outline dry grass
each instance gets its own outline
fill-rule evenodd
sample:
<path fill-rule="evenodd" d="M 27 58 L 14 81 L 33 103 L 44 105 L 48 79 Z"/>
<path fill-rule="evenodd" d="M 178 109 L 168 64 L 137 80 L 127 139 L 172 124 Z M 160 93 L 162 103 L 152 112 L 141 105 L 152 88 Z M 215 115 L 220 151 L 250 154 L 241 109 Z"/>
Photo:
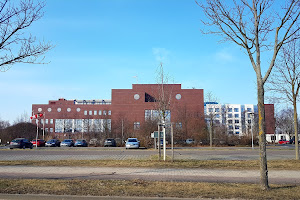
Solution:
<path fill-rule="evenodd" d="M 163 161 L 159 161 L 156 159 L 150 159 L 146 160 L 141 160 L 69 160 L 47 161 L 0 161 L 0 165 L 20 165 L 43 166 L 79 166 L 102 167 L 136 167 L 159 168 L 203 168 L 234 169 L 259 169 L 259 160 L 238 160 L 234 161 L 230 160 L 175 160 L 173 163 L 169 160 L 165 162 Z M 289 170 L 300 170 L 300 160 L 268 160 L 268 168 L 282 170 L 282 169 Z"/>
<path fill-rule="evenodd" d="M 271 185 L 270 190 L 266 191 L 261 190 L 258 184 L 233 184 L 211 183 L 178 182 L 164 182 L 152 181 L 134 180 L 130 181 L 120 180 L 45 180 L 41 179 L 37 180 L 27 179 L 0 179 L 0 193 L 19 194 L 45 194 L 68 195 L 81 195 L 104 196 L 138 196 L 157 197 L 200 198 L 223 198 L 262 199 L 300 199 L 300 186 L 286 185 L 287 186 Z"/>

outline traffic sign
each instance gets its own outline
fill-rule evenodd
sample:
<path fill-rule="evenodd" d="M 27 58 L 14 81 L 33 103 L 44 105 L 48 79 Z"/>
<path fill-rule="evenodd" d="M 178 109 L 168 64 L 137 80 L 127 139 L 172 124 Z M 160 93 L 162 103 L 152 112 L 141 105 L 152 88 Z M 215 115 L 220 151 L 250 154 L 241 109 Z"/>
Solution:
<path fill-rule="evenodd" d="M 158 138 L 158 131 L 153 131 L 155 132 L 151 133 L 151 138 Z M 163 138 L 163 133 L 164 132 L 160 131 L 160 138 Z"/>

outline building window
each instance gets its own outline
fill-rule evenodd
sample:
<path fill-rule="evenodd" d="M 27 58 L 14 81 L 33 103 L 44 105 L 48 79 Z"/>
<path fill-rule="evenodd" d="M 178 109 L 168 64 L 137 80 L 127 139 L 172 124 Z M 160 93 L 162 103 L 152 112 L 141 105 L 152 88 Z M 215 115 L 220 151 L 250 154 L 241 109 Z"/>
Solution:
<path fill-rule="evenodd" d="M 232 118 L 232 114 L 228 114 L 228 118 Z"/>
<path fill-rule="evenodd" d="M 235 123 L 239 123 L 239 120 L 235 120 Z"/>
<path fill-rule="evenodd" d="M 235 127 L 235 129 L 239 130 L 237 129 L 241 128 L 237 125 Z"/>
<path fill-rule="evenodd" d="M 81 109 L 79 108 L 75 109 L 78 111 L 76 112 L 80 112 Z"/>
<path fill-rule="evenodd" d="M 61 112 L 61 108 L 57 108 L 57 111 L 60 112 Z"/>
<path fill-rule="evenodd" d="M 220 112 L 220 109 L 219 108 L 215 108 L 215 112 Z"/>
<path fill-rule="evenodd" d="M 92 111 L 90 109 L 89 114 L 90 115 L 92 115 Z"/>
<path fill-rule="evenodd" d="M 248 120 L 248 124 L 251 124 L 251 120 Z"/>
<path fill-rule="evenodd" d="M 71 112 L 71 108 L 67 108 L 67 112 Z"/>
<path fill-rule="evenodd" d="M 50 119 L 50 124 L 53 124 L 53 119 Z"/>
<path fill-rule="evenodd" d="M 94 115 L 97 115 L 98 112 L 96 111 L 98 110 L 94 110 Z"/>
<path fill-rule="evenodd" d="M 233 134 L 233 131 L 230 131 L 227 133 L 232 134 Z"/>
<path fill-rule="evenodd" d="M 239 118 L 239 114 L 235 114 L 235 116 L 234 114 L 235 118 Z"/>
<path fill-rule="evenodd" d="M 111 110 L 109 110 L 108 113 L 108 115 L 111 115 Z"/>
<path fill-rule="evenodd" d="M 103 110 L 103 115 L 106 115 L 107 114 L 106 110 Z"/>
<path fill-rule="evenodd" d="M 87 110 L 85 110 L 84 113 L 84 115 L 87 115 Z"/>
<path fill-rule="evenodd" d="M 45 128 L 45 132 L 48 132 L 48 128 Z"/>
<path fill-rule="evenodd" d="M 234 132 L 237 134 L 239 134 L 239 132 Z"/>
<path fill-rule="evenodd" d="M 99 111 L 99 115 L 102 115 L 102 111 L 100 109 Z"/>
<path fill-rule="evenodd" d="M 231 124 L 232 124 L 232 120 L 228 120 L 228 123 Z"/>
<path fill-rule="evenodd" d="M 275 141 L 276 140 L 276 136 L 272 135 L 271 138 L 272 141 Z"/>
<path fill-rule="evenodd" d="M 209 113 L 210 112 L 213 112 L 213 108 L 208 108 Z"/>
<path fill-rule="evenodd" d="M 216 125 L 217 124 L 220 124 L 220 120 L 215 120 Z"/>
<path fill-rule="evenodd" d="M 53 128 L 50 128 L 50 132 L 52 133 L 53 132 Z"/>
<path fill-rule="evenodd" d="M 45 119 L 45 123 L 48 124 L 48 119 Z"/>
<path fill-rule="evenodd" d="M 53 110 L 50 108 L 48 108 L 48 112 L 51 112 Z"/>
<path fill-rule="evenodd" d="M 41 119 L 41 124 L 44 124 L 44 119 Z"/>
<path fill-rule="evenodd" d="M 228 108 L 228 112 L 232 112 L 232 108 Z"/>
<path fill-rule="evenodd" d="M 231 126 L 230 124 L 228 127 L 229 130 L 232 130 L 233 128 L 232 124 Z"/>
<path fill-rule="evenodd" d="M 134 122 L 134 130 L 139 130 L 140 128 L 140 122 Z"/>
<path fill-rule="evenodd" d="M 234 112 L 239 112 L 239 108 L 234 108 Z"/>
<path fill-rule="evenodd" d="M 218 114 L 216 114 L 215 117 L 218 118 L 221 116 Z"/>
<path fill-rule="evenodd" d="M 176 123 L 176 128 L 182 129 L 180 128 L 182 128 L 182 124 L 183 123 L 180 122 Z"/>

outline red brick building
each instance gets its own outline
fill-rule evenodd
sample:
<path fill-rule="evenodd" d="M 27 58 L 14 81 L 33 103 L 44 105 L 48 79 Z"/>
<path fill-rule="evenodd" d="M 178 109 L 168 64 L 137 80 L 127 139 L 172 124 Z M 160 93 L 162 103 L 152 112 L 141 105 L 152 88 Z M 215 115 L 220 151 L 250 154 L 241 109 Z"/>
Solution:
<path fill-rule="evenodd" d="M 61 98 L 58 100 L 50 100 L 48 104 L 32 104 L 32 110 L 33 114 L 40 113 L 44 113 L 44 120 L 42 117 L 41 122 L 45 122 L 45 131 L 52 133 L 97 132 L 110 132 L 114 137 L 118 137 L 125 127 L 127 132 L 133 132 L 138 133 L 149 119 L 153 120 L 159 117 L 161 106 L 159 102 L 165 102 L 164 108 L 167 114 L 166 120 L 176 123 L 177 127 L 184 128 L 196 120 L 199 125 L 204 126 L 204 112 L 203 89 L 181 89 L 181 84 L 164 84 L 162 89 L 162 85 L 156 84 L 133 84 L 131 89 L 112 89 L 111 100 L 68 100 Z"/>

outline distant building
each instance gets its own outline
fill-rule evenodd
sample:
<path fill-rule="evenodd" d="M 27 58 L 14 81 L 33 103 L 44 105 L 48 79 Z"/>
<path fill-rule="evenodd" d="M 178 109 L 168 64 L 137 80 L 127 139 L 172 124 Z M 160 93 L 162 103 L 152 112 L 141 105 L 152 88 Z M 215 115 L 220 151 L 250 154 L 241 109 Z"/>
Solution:
<path fill-rule="evenodd" d="M 205 107 L 204 110 L 205 111 L 206 121 L 214 120 L 214 124 L 221 124 L 226 126 L 227 134 L 242 135 L 248 134 L 252 127 L 252 124 L 256 123 L 257 116 L 258 114 L 258 110 L 257 105 L 249 104 L 219 104 L 216 102 L 204 102 Z M 265 104 L 265 117 L 266 129 L 267 139 L 270 140 L 269 138 L 275 131 L 274 104 Z"/>

